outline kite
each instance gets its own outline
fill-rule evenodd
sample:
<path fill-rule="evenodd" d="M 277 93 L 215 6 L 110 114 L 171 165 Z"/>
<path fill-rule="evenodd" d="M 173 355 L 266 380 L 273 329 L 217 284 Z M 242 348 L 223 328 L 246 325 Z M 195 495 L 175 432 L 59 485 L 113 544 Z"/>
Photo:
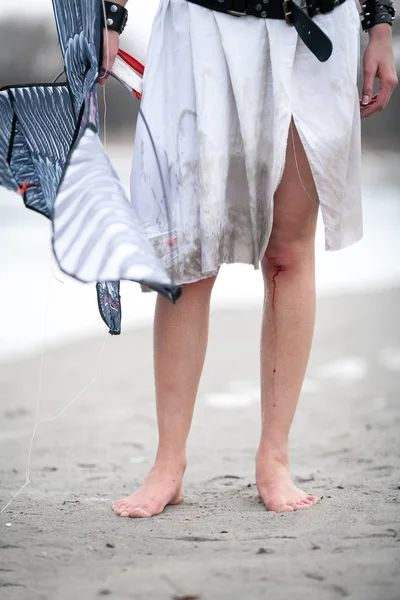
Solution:
<path fill-rule="evenodd" d="M 51 219 L 53 251 L 61 271 L 84 283 L 96 282 L 99 311 L 111 334 L 119 334 L 121 330 L 120 280 L 134 281 L 163 295 L 176 303 L 181 290 L 174 282 L 173 274 L 167 273 L 142 229 L 123 188 L 100 141 L 96 82 L 98 78 L 102 43 L 101 11 L 104 4 L 99 0 L 53 0 L 53 7 L 64 64 L 66 82 L 8 87 L 0 89 L 0 185 L 19 193 L 27 207 Z M 141 94 L 143 65 L 121 50 L 114 66 L 114 76 L 139 99 Z M 159 201 L 169 215 L 165 192 Z M 174 242 L 170 239 L 171 251 Z"/>

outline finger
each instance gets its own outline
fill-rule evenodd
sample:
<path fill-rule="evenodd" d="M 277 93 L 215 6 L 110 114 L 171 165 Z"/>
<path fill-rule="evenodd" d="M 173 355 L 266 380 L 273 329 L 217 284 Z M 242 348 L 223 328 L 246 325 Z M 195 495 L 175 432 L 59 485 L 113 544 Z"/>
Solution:
<path fill-rule="evenodd" d="M 380 90 L 375 100 L 368 105 L 365 110 L 361 109 L 361 114 L 362 118 L 366 118 L 381 111 L 385 109 L 389 101 L 396 84 L 391 79 L 389 76 L 382 76 L 380 84 Z"/>
<path fill-rule="evenodd" d="M 109 77 L 109 72 L 111 71 L 117 55 L 117 52 L 113 51 L 114 52 L 107 52 L 103 57 L 102 66 L 99 72 L 98 83 L 103 86 Z"/>
<path fill-rule="evenodd" d="M 371 100 L 369 104 L 365 106 L 360 102 L 360 110 L 362 114 L 366 112 L 368 110 L 373 106 L 376 104 L 376 100 Z"/>
<path fill-rule="evenodd" d="M 373 92 L 374 82 L 376 76 L 377 70 L 377 66 L 371 63 L 364 64 L 364 81 L 363 85 L 361 102 L 363 106 L 367 106 L 371 100 L 373 96 Z"/>
<path fill-rule="evenodd" d="M 373 95 L 369 103 L 366 105 L 363 104 L 361 98 L 360 101 L 360 111 L 361 117 L 362 119 L 367 117 L 373 114 L 373 108 L 376 103 L 377 98 L 379 94 L 374 94 L 376 95 Z"/>
<path fill-rule="evenodd" d="M 369 106 L 371 104 L 375 102 L 378 96 L 378 94 L 374 94 L 370 100 L 367 106 L 362 103 L 362 99 L 360 99 L 360 106 L 363 107 Z"/>
<path fill-rule="evenodd" d="M 99 72 L 99 76 L 97 80 L 98 85 L 103 86 L 104 86 L 108 78 L 109 78 L 109 75 L 106 70 L 107 69 L 101 68 Z"/>
<path fill-rule="evenodd" d="M 375 104 L 376 104 L 377 98 L 376 96 L 374 99 L 373 97 L 367 105 L 364 105 L 360 100 L 360 107 L 362 111 L 368 110 L 367 109 Z"/>
<path fill-rule="evenodd" d="M 382 111 L 382 109 L 378 103 L 379 102 L 375 102 L 360 110 L 362 111 L 361 112 L 361 118 L 363 119 L 371 116 L 377 113 Z"/>
<path fill-rule="evenodd" d="M 377 103 L 375 102 L 361 109 L 361 118 L 364 119 L 371 116 L 381 110 L 378 108 L 377 107 Z"/>
<path fill-rule="evenodd" d="M 103 60 L 103 64 L 101 68 L 99 70 L 99 75 L 97 81 L 98 85 L 105 85 L 110 75 L 110 70 L 107 69 L 107 65 L 110 61 Z"/>

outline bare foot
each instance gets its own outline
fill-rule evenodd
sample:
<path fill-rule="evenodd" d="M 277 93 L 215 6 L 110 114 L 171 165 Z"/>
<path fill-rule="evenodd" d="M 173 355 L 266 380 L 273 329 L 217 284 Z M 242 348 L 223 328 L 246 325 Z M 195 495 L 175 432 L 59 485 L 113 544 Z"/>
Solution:
<path fill-rule="evenodd" d="M 176 469 L 166 469 L 156 465 L 153 467 L 142 486 L 138 491 L 124 499 L 117 501 L 112 505 L 112 510 L 118 515 L 122 517 L 145 518 L 151 517 L 160 514 L 168 504 L 173 505 L 182 503 L 184 499 L 182 484 L 183 471 Z"/>
<path fill-rule="evenodd" d="M 256 478 L 259 495 L 268 510 L 276 512 L 290 512 L 298 510 L 303 510 L 312 506 L 319 502 L 319 498 L 315 496 L 307 494 L 295 486 L 291 479 L 288 465 L 284 462 L 269 458 L 264 460 L 258 455 L 257 460 Z"/>

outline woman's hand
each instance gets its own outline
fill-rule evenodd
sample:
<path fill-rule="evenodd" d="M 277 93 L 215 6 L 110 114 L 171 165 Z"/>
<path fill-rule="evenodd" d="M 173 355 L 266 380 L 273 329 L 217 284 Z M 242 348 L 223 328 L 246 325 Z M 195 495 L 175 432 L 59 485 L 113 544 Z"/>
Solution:
<path fill-rule="evenodd" d="M 115 31 L 108 29 L 104 29 L 103 34 L 103 54 L 98 83 L 101 86 L 105 85 L 106 82 L 109 75 L 104 73 L 107 71 L 111 71 L 116 57 L 118 52 L 119 46 L 119 34 Z"/>
<path fill-rule="evenodd" d="M 384 109 L 387 105 L 394 90 L 398 83 L 398 80 L 396 72 L 392 40 L 391 26 L 387 24 L 379 24 L 369 29 L 369 43 L 365 52 L 363 61 L 364 77 L 364 82 L 361 101 L 360 100 L 361 114 L 362 118 L 368 117 L 373 114 Z M 379 92 L 374 95 L 373 93 L 375 77 L 380 80 Z"/>

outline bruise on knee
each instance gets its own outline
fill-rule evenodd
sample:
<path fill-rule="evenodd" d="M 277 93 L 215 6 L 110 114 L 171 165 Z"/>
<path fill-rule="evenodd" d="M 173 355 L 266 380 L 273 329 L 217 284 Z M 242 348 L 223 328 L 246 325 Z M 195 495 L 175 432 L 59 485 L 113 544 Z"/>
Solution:
<path fill-rule="evenodd" d="M 314 256 L 314 238 L 305 240 L 297 238 L 290 240 L 284 242 L 272 239 L 267 249 L 262 262 L 262 269 L 265 281 L 268 285 L 274 275 L 279 268 L 279 272 L 296 272 Z"/>
<path fill-rule="evenodd" d="M 290 257 L 277 256 L 277 255 L 271 257 L 267 251 L 262 261 L 261 266 L 264 279 L 269 288 L 272 282 L 273 287 L 276 282 L 275 280 L 279 273 L 288 271 L 290 269 L 294 266 L 295 261 L 288 258 Z"/>

